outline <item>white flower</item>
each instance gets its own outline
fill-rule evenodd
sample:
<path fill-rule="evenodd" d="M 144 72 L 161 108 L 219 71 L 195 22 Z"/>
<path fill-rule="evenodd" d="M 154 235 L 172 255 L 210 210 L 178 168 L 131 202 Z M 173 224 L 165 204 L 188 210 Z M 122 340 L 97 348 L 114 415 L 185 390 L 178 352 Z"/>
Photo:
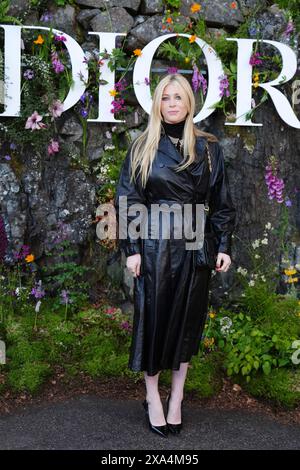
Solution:
<path fill-rule="evenodd" d="M 113 126 L 111 130 L 113 132 L 115 132 L 117 130 L 117 126 Z"/>
<path fill-rule="evenodd" d="M 108 130 L 107 132 L 106 130 L 105 135 L 107 139 L 111 139 L 112 136 L 110 132 Z"/>
<path fill-rule="evenodd" d="M 254 280 L 250 280 L 248 284 L 250 287 L 254 286 L 255 285 L 255 281 Z"/>
<path fill-rule="evenodd" d="M 35 312 L 37 312 L 38 313 L 40 309 L 41 304 L 41 300 L 39 300 L 36 305 L 35 308 Z"/>
<path fill-rule="evenodd" d="M 261 244 L 268 245 L 268 240 L 269 239 L 265 238 L 261 241 Z"/>
<path fill-rule="evenodd" d="M 231 319 L 229 318 L 231 317 L 226 316 L 220 319 L 220 321 L 221 326 L 223 326 L 229 328 L 233 325 L 231 324 L 233 324 Z"/>
<path fill-rule="evenodd" d="M 21 290 L 23 290 L 26 288 L 24 287 L 18 287 L 15 289 L 15 293 L 18 298 L 21 294 Z"/>
<path fill-rule="evenodd" d="M 268 222 L 265 226 L 266 229 L 269 230 L 273 227 L 272 226 L 270 222 Z"/>
<path fill-rule="evenodd" d="M 260 255 L 259 254 L 255 254 L 255 258 L 258 259 L 260 258 Z"/>
<path fill-rule="evenodd" d="M 104 150 L 114 150 L 115 148 L 115 146 L 113 145 L 105 145 L 104 148 Z"/>
<path fill-rule="evenodd" d="M 252 243 L 253 250 L 254 249 L 258 248 L 260 244 L 260 240 L 258 239 L 256 240 Z"/>
<path fill-rule="evenodd" d="M 237 272 L 244 276 L 246 276 L 248 272 L 247 269 L 240 267 L 238 267 Z"/>
<path fill-rule="evenodd" d="M 264 275 L 261 275 L 261 280 L 264 282 L 266 282 L 266 279 Z"/>

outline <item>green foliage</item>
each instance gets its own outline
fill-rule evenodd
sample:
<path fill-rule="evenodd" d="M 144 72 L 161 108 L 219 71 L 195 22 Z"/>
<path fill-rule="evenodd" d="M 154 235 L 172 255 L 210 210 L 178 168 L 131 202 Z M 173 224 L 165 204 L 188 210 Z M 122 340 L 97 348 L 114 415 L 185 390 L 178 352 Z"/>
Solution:
<path fill-rule="evenodd" d="M 293 342 L 300 336 L 300 319 L 298 315 L 298 305 L 295 299 L 283 299 L 279 296 L 273 298 L 273 302 L 259 302 L 259 318 L 256 311 L 254 316 L 240 312 L 236 313 L 221 309 L 221 316 L 209 321 L 213 324 L 209 328 L 217 339 L 215 347 L 224 352 L 224 363 L 228 376 L 243 376 L 248 382 L 260 372 L 269 375 L 273 369 L 284 367 L 293 368 L 292 356 L 293 352 Z M 230 326 L 224 329 L 224 318 Z M 211 335 L 206 333 L 209 338 Z"/>
<path fill-rule="evenodd" d="M 293 20 L 295 25 L 298 32 L 300 32 L 300 17 L 299 0 L 276 0 L 275 2 L 280 8 L 285 9 L 288 14 L 290 15 Z"/>
<path fill-rule="evenodd" d="M 72 312 L 85 304 L 88 298 L 87 289 L 88 291 L 88 282 L 84 281 L 86 273 L 92 269 L 78 263 L 75 257 L 77 253 L 72 247 L 71 242 L 66 239 L 58 242 L 51 251 L 47 251 L 46 254 L 50 261 L 47 267 L 43 267 L 42 270 L 46 275 L 45 284 L 48 289 L 54 289 L 59 292 L 59 296 L 64 292 L 65 294 L 63 298 L 58 298 L 53 307 L 58 310 L 61 308 L 61 304 L 64 304 L 65 308 L 65 319 L 67 319 L 68 310 Z"/>
<path fill-rule="evenodd" d="M 298 405 L 300 401 L 300 370 L 289 370 L 276 368 L 272 372 L 272 374 L 267 375 L 263 374 L 259 374 L 252 379 L 249 383 L 240 380 L 240 382 L 246 390 L 254 396 L 270 400 L 274 404 L 292 409 Z"/>
<path fill-rule="evenodd" d="M 100 162 L 94 165 L 93 169 L 93 173 L 97 176 L 97 181 L 99 182 L 99 186 L 96 193 L 98 202 L 101 203 L 107 202 L 107 200 L 113 198 L 115 194 L 116 188 L 117 183 L 120 175 L 120 170 L 126 155 L 127 149 L 122 150 L 118 148 L 118 143 L 114 141 L 118 140 L 118 136 L 114 135 L 112 137 L 113 148 L 111 150 L 107 150 L 102 154 Z"/>
<path fill-rule="evenodd" d="M 221 364 L 222 366 L 221 354 L 217 352 L 212 352 L 204 355 L 200 353 L 192 358 L 191 365 L 186 382 L 186 391 L 195 391 L 199 397 L 210 397 L 216 395 L 222 389 L 222 373 Z"/>
<path fill-rule="evenodd" d="M 35 361 L 33 362 L 25 362 L 20 368 L 16 368 L 12 370 L 8 373 L 8 383 L 13 391 L 27 391 L 32 394 L 37 393 L 40 389 L 45 380 L 51 373 L 51 369 L 49 365 L 45 363 L 40 363 Z"/>
<path fill-rule="evenodd" d="M 9 317 L 6 322 L 5 329 L 5 339 L 7 347 L 7 363 L 3 368 L 6 378 L 6 385 L 17 391 L 26 390 L 34 394 L 51 373 L 55 365 L 65 365 L 68 376 L 73 376 L 82 370 L 93 376 L 105 375 L 120 376 L 125 374 L 130 375 L 127 370 L 131 325 L 128 317 L 117 308 L 105 306 L 101 309 L 87 309 L 80 312 L 69 321 L 64 321 L 63 316 L 56 314 L 51 310 L 46 310 L 45 304 L 45 310 L 39 321 L 37 330 L 33 330 L 34 314 L 30 313 L 18 318 Z"/>
<path fill-rule="evenodd" d="M 179 9 L 182 3 L 182 1 L 180 0 L 164 0 L 164 4 L 167 6 L 171 7 L 175 9 Z"/>
<path fill-rule="evenodd" d="M 1 0 L 0 5 L 0 23 L 4 24 L 7 23 L 12 23 L 16 24 L 21 25 L 21 22 L 14 17 L 11 16 L 7 14 L 11 4 L 11 1 L 9 0 Z"/>

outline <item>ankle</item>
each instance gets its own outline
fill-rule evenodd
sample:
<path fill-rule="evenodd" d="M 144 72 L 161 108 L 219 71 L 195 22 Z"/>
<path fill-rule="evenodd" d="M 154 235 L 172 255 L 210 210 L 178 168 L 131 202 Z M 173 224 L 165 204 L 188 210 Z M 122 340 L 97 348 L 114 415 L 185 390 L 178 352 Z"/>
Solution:
<path fill-rule="evenodd" d="M 150 394 L 146 394 L 146 401 L 149 403 L 156 403 L 161 402 L 161 399 L 159 393 L 154 393 Z"/>
<path fill-rule="evenodd" d="M 182 402 L 184 398 L 182 393 L 178 393 L 174 392 L 171 391 L 169 395 L 169 401 L 172 401 L 174 403 L 180 403 Z"/>

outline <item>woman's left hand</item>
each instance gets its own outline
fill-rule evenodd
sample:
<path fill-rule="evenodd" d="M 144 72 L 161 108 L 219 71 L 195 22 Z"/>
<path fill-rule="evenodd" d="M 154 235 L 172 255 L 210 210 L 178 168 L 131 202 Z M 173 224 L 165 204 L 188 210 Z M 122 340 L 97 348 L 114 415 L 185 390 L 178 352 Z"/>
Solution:
<path fill-rule="evenodd" d="M 216 268 L 214 269 L 218 272 L 227 272 L 231 264 L 231 260 L 230 256 L 224 253 L 220 253 L 220 251 L 217 256 Z"/>

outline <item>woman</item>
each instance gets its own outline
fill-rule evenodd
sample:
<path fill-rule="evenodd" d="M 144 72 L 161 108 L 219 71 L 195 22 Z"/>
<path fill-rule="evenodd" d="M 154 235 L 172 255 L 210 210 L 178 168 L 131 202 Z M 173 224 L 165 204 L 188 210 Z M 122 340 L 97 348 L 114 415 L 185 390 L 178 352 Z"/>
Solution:
<path fill-rule="evenodd" d="M 163 78 L 155 89 L 152 107 L 147 128 L 130 146 L 122 168 L 115 198 L 117 222 L 131 224 L 137 218 L 121 210 L 120 197 L 126 195 L 128 208 L 134 204 L 143 204 L 148 212 L 145 219 L 140 219 L 139 229 L 147 236 L 136 238 L 130 234 L 119 242 L 127 258 L 126 265 L 134 277 L 134 323 L 129 365 L 133 371 L 144 371 L 147 399 L 143 402 L 150 429 L 166 438 L 168 431 L 179 433 L 181 426 L 181 406 L 188 365 L 192 356 L 198 353 L 207 313 L 209 283 L 212 270 L 208 267 L 200 267 L 195 262 L 195 250 L 186 249 L 186 237 L 174 238 L 174 217 L 171 212 L 170 237 L 162 236 L 162 218 L 154 224 L 149 215 L 153 204 L 188 204 L 203 203 L 210 184 L 210 220 L 218 241 L 218 249 L 215 271 L 226 272 L 231 264 L 231 237 L 235 223 L 235 212 L 230 195 L 222 150 L 215 136 L 197 129 L 193 123 L 195 104 L 193 92 L 189 83 L 181 74 L 172 74 Z M 159 371 L 172 368 L 172 379 L 171 394 L 167 397 L 168 411 L 165 419 L 158 388 Z M 205 142 L 209 142 L 211 162 L 205 158 Z M 153 231 L 158 236 L 151 238 Z"/>

